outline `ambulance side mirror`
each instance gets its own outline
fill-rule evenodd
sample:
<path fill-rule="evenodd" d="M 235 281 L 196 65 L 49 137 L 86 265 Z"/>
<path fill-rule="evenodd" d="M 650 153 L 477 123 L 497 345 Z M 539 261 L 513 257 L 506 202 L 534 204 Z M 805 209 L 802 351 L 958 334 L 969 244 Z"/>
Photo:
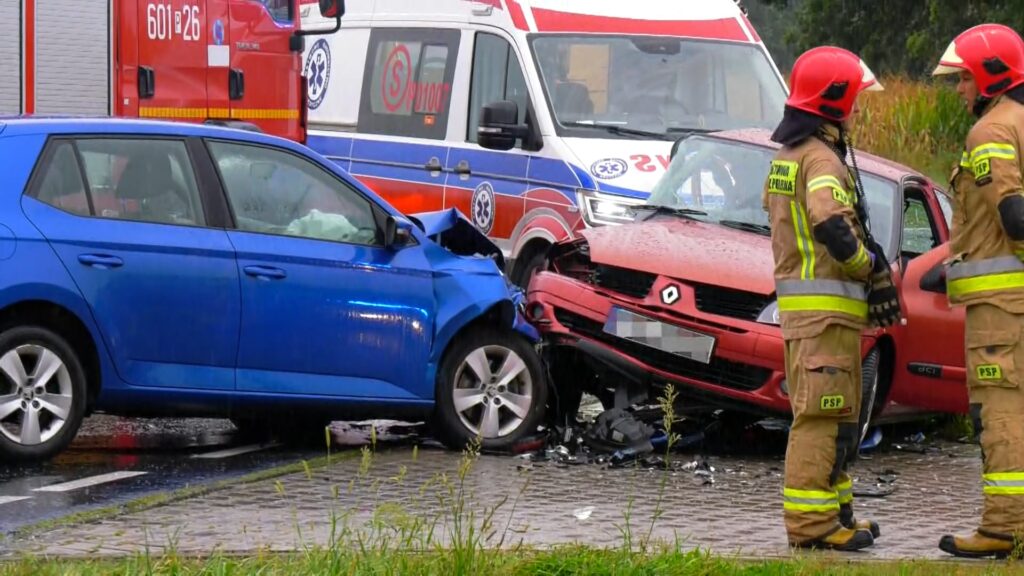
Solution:
<path fill-rule="evenodd" d="M 323 18 L 340 18 L 345 12 L 344 0 L 319 0 L 319 10 Z"/>
<path fill-rule="evenodd" d="M 478 142 L 483 148 L 505 151 L 514 148 L 517 139 L 527 139 L 531 133 L 528 125 L 518 123 L 519 113 L 518 105 L 511 101 L 500 101 L 485 105 L 482 109 L 478 131 Z"/>

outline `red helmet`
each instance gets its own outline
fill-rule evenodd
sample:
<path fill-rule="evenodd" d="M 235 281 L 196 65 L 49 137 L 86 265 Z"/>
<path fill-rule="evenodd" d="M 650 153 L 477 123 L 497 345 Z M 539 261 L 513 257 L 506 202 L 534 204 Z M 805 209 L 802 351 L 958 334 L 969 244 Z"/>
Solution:
<path fill-rule="evenodd" d="M 788 106 L 833 120 L 843 121 L 851 115 L 857 95 L 864 90 L 880 91 L 884 89 L 871 71 L 859 57 L 846 49 L 830 46 L 823 46 L 810 49 L 801 55 L 795 62 L 791 77 L 791 93 L 786 102 Z"/>
<path fill-rule="evenodd" d="M 990 98 L 1024 82 L 1024 40 L 1011 28 L 998 24 L 982 24 L 964 31 L 951 42 L 932 75 L 950 74 L 965 70 L 971 73 L 982 96 Z"/>

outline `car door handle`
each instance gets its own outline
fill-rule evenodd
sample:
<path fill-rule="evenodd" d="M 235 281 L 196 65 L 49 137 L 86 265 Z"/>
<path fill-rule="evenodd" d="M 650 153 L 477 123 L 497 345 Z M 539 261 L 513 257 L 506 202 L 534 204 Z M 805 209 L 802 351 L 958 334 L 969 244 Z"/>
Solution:
<path fill-rule="evenodd" d="M 114 256 L 99 254 L 80 254 L 78 259 L 82 264 L 100 269 L 115 268 L 119 267 L 123 265 L 123 261 L 121 258 Z"/>
<path fill-rule="evenodd" d="M 455 174 L 462 176 L 467 176 L 471 175 L 471 170 L 468 161 L 463 160 L 459 162 L 457 166 L 453 170 Z"/>
<path fill-rule="evenodd" d="M 285 271 L 278 268 L 262 266 L 248 266 L 243 269 L 247 275 L 259 278 L 272 279 L 284 279 L 287 275 Z"/>

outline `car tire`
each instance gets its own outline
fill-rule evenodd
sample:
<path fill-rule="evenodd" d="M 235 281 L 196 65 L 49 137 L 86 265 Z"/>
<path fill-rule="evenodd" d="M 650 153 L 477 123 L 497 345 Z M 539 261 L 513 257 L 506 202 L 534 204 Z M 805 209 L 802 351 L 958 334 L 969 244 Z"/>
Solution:
<path fill-rule="evenodd" d="M 76 436 L 84 418 L 87 390 L 87 379 L 81 360 L 66 340 L 49 329 L 37 326 L 21 326 L 7 329 L 0 333 L 0 461 L 38 462 L 51 459 L 65 449 Z M 34 422 L 29 431 L 24 428 L 27 422 Z"/>
<path fill-rule="evenodd" d="M 489 327 L 480 327 L 468 331 L 456 338 L 445 355 L 438 373 L 433 428 L 440 441 L 452 450 L 461 450 L 479 436 L 481 450 L 502 451 L 514 446 L 519 440 L 536 431 L 544 416 L 548 393 L 548 387 L 540 357 L 527 340 L 513 331 Z M 503 370 L 514 371 L 510 382 L 504 382 Z"/>
<path fill-rule="evenodd" d="M 862 363 L 862 394 L 858 424 L 859 429 L 858 446 L 864 441 L 871 422 L 871 418 L 879 385 L 881 353 L 878 347 L 874 346 L 869 351 Z"/>
<path fill-rule="evenodd" d="M 525 290 L 529 289 L 529 284 L 534 274 L 543 269 L 546 263 L 546 251 L 540 250 L 534 254 L 525 262 L 521 265 L 516 265 L 515 277 L 512 279 L 514 284 Z"/>

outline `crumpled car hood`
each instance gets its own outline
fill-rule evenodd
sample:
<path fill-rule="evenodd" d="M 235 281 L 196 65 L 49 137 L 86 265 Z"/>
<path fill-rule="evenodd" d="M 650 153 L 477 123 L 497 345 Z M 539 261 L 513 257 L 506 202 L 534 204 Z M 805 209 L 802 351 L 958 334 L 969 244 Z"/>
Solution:
<path fill-rule="evenodd" d="M 458 256 L 471 256 L 478 255 L 493 258 L 501 270 L 505 267 L 504 257 L 501 249 L 484 234 L 479 231 L 459 210 L 453 208 L 445 210 L 412 214 L 408 216 L 424 233 L 440 245 Z"/>
<path fill-rule="evenodd" d="M 767 295 L 774 292 L 774 266 L 770 237 L 673 216 L 663 216 L 645 222 L 639 221 L 623 225 L 594 228 L 581 232 L 589 244 L 590 257 L 593 262 L 706 284 Z"/>

